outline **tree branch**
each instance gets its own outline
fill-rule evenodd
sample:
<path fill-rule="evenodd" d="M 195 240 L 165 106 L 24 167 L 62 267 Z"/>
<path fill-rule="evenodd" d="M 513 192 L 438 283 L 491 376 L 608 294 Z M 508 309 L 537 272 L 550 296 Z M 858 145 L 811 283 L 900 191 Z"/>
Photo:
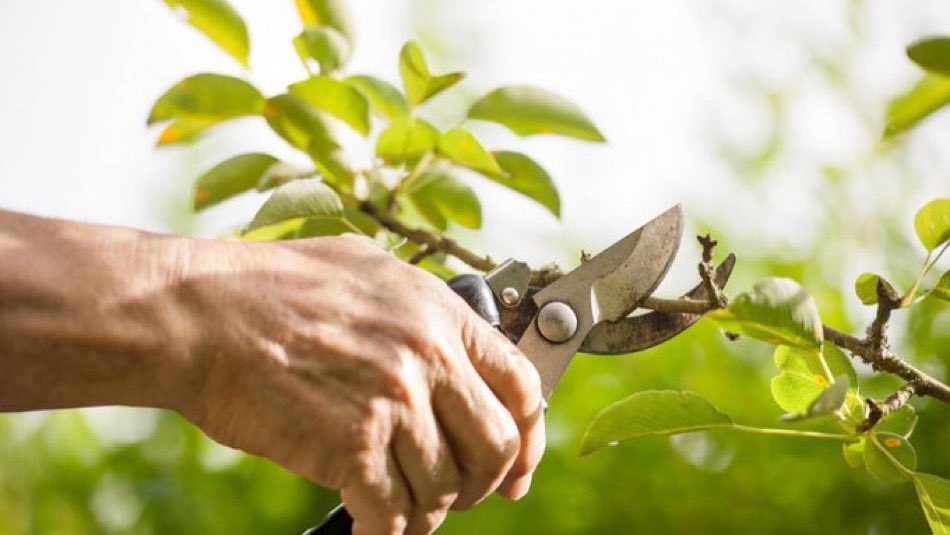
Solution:
<path fill-rule="evenodd" d="M 878 284 L 879 305 L 876 318 L 868 328 L 866 339 L 862 340 L 823 324 L 826 340 L 852 353 L 877 371 L 887 372 L 899 376 L 913 385 L 913 395 L 930 396 L 950 404 L 950 387 L 911 365 L 892 352 L 888 346 L 886 333 L 891 311 L 899 307 L 900 299 L 887 282 L 882 279 Z M 360 210 L 374 219 L 387 229 L 422 246 L 425 255 L 441 253 L 452 255 L 473 268 L 484 272 L 493 270 L 497 265 L 489 256 L 478 255 L 449 238 L 422 229 L 409 227 L 390 215 L 380 212 L 371 202 L 363 201 L 358 204 Z M 715 282 L 712 261 L 712 252 L 717 242 L 707 235 L 697 237 L 703 248 L 702 259 L 698 267 L 700 276 L 707 290 L 708 299 L 704 301 L 689 299 L 666 299 L 650 296 L 641 303 L 641 308 L 670 313 L 702 314 L 728 306 L 728 298 Z M 555 264 L 533 272 L 531 282 L 533 286 L 543 287 L 558 279 L 563 273 Z"/>
<path fill-rule="evenodd" d="M 869 431 L 887 415 L 897 411 L 907 403 L 917 392 L 918 384 L 909 382 L 891 395 L 883 403 L 878 403 L 870 398 L 865 399 L 869 409 L 868 417 L 858 428 L 859 431 L 864 432 Z"/>

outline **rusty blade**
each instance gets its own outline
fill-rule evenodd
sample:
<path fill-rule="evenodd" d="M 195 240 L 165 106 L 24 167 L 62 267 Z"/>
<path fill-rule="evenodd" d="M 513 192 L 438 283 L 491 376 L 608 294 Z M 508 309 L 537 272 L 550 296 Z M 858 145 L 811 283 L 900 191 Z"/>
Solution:
<path fill-rule="evenodd" d="M 618 321 L 628 314 L 646 297 L 652 293 L 667 272 L 680 245 L 683 225 L 681 207 L 676 205 L 537 293 L 532 298 L 539 311 L 548 303 L 557 301 L 568 305 L 577 317 L 577 328 L 575 334 L 565 342 L 553 344 L 540 335 L 536 324 L 537 314 L 517 345 L 538 369 L 545 398 L 549 397 L 570 361 L 594 326 L 603 321 Z"/>
<path fill-rule="evenodd" d="M 605 322 L 595 325 L 580 348 L 580 352 L 602 355 L 617 355 L 633 353 L 653 347 L 670 339 L 689 328 L 700 319 L 702 315 L 679 313 L 669 313 L 654 311 L 649 313 L 625 318 L 617 322 Z M 714 280 L 719 287 L 723 287 L 728 281 L 736 261 L 735 254 L 730 254 L 716 269 Z M 700 283 L 682 297 L 692 299 L 705 299 L 707 295 L 704 286 Z"/>

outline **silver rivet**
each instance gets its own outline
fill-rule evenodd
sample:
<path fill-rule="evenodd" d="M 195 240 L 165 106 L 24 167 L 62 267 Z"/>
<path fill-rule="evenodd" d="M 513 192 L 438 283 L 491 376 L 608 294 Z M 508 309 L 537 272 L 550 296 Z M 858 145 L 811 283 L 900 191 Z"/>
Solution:
<path fill-rule="evenodd" d="M 562 302 L 555 301 L 545 304 L 538 313 L 537 322 L 538 330 L 543 337 L 550 342 L 555 343 L 562 343 L 572 338 L 577 330 L 577 317 L 569 305 Z"/>
<path fill-rule="evenodd" d="M 513 306 L 517 303 L 520 298 L 519 292 L 513 287 L 505 287 L 501 293 L 501 299 L 504 305 L 509 306 Z"/>

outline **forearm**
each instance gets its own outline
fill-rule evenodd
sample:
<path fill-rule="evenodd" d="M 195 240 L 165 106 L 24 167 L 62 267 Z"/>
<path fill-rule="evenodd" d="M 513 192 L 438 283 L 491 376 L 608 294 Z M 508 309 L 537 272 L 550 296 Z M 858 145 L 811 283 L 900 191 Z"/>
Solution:
<path fill-rule="evenodd" d="M 183 303 L 188 299 L 177 278 L 189 260 L 187 239 L 159 236 L 129 230 L 57 221 L 0 211 L 0 412 L 100 405 L 123 405 L 173 407 L 189 368 L 189 324 Z"/>

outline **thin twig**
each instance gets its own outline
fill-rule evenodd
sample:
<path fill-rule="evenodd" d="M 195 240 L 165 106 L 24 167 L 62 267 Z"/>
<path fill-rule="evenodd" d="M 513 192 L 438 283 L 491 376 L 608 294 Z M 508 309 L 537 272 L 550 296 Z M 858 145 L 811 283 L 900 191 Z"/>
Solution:
<path fill-rule="evenodd" d="M 881 421 L 884 417 L 901 409 L 917 392 L 918 384 L 909 382 L 892 394 L 884 401 L 879 403 L 870 398 L 865 399 L 869 409 L 868 416 L 857 429 L 861 432 L 865 432 L 871 429 Z"/>

